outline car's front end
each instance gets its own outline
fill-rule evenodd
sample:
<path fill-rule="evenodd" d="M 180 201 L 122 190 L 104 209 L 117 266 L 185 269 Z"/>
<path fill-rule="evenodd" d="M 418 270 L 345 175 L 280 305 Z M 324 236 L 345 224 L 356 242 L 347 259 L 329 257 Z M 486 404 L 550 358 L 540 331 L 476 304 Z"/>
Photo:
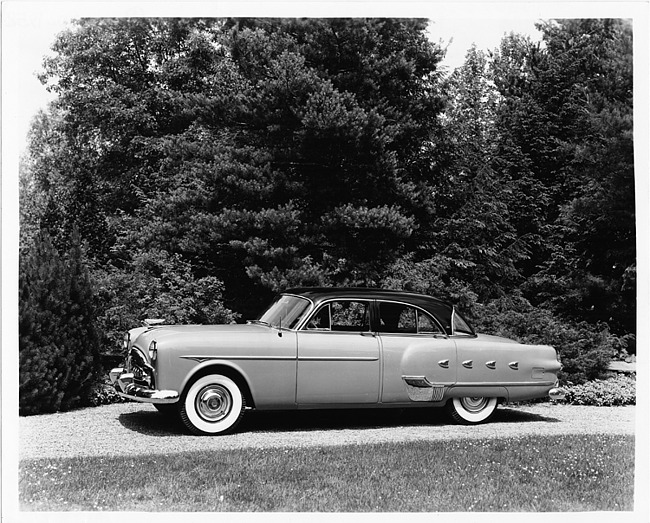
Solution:
<path fill-rule="evenodd" d="M 157 388 L 157 371 L 156 366 L 158 358 L 157 341 L 147 334 L 152 332 L 160 322 L 145 319 L 145 326 L 128 331 L 125 335 L 123 343 L 123 348 L 125 352 L 125 367 L 112 368 L 109 375 L 111 381 L 119 395 L 125 398 L 137 401 L 158 404 L 176 403 L 179 399 L 179 390 L 164 390 Z"/>

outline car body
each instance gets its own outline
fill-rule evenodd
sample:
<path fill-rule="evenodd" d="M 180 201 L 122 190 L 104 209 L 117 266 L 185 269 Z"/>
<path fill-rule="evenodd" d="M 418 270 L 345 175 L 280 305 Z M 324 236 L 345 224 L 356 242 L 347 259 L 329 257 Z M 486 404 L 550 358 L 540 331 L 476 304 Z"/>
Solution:
<path fill-rule="evenodd" d="M 410 292 L 360 288 L 298 288 L 281 293 L 259 319 L 243 324 L 217 325 L 160 325 L 161 321 L 145 320 L 145 326 L 131 330 L 125 337 L 126 367 L 111 370 L 110 377 L 120 395 L 136 401 L 153 403 L 159 410 L 178 413 L 189 430 L 196 434 L 222 434 L 234 431 L 246 409 L 271 410 L 334 408 L 446 406 L 456 422 L 472 424 L 488 421 L 498 404 L 551 396 L 559 399 L 563 393 L 557 386 L 557 374 L 561 367 L 555 348 L 543 345 L 525 345 L 506 338 L 477 334 L 454 306 L 432 297 Z"/>

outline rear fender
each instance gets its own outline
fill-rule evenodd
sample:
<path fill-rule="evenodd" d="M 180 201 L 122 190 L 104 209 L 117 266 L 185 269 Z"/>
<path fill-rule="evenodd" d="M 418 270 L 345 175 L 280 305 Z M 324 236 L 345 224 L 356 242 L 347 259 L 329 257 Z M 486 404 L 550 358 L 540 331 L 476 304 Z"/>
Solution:
<path fill-rule="evenodd" d="M 509 402 L 509 394 L 507 388 L 500 386 L 481 385 L 477 386 L 453 386 L 446 391 L 445 398 L 464 397 L 495 397 L 506 402 Z"/>

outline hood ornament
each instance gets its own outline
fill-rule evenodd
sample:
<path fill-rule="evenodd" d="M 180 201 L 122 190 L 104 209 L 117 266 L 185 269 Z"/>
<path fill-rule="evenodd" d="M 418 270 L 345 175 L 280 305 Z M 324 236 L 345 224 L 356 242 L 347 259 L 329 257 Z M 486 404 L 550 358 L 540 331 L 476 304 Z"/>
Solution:
<path fill-rule="evenodd" d="M 161 325 L 165 323 L 165 319 L 158 319 L 151 318 L 147 319 L 143 319 L 143 325 L 146 327 L 150 328 L 156 326 Z"/>

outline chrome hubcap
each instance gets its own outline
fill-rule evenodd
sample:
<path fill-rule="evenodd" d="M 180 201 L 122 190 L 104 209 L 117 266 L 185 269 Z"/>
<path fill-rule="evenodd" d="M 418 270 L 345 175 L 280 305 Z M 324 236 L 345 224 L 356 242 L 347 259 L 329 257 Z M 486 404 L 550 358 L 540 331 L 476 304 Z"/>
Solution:
<path fill-rule="evenodd" d="M 211 422 L 216 422 L 221 420 L 229 414 L 232 408 L 233 402 L 232 397 L 227 389 L 219 385 L 208 385 L 202 389 L 196 396 L 195 405 L 197 413 L 206 421 Z"/>
<path fill-rule="evenodd" d="M 469 412 L 476 413 L 481 411 L 486 408 L 488 403 L 489 399 L 484 397 L 466 397 L 461 399 L 461 403 L 464 408 Z"/>

